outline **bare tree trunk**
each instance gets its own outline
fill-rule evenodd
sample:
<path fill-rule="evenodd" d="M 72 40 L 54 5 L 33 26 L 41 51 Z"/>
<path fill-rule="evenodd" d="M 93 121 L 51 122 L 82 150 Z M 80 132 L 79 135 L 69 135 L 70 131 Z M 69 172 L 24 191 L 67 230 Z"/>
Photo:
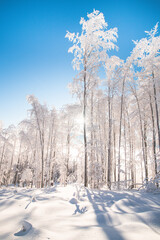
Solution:
<path fill-rule="evenodd" d="M 5 140 L 3 146 L 2 151 L 0 165 L 0 171 L 2 166 L 4 155 L 6 142 Z"/>
<path fill-rule="evenodd" d="M 148 169 L 146 157 L 145 150 L 144 134 L 142 124 L 142 118 L 140 108 L 138 97 L 135 89 L 134 93 L 136 100 L 138 108 L 139 117 L 140 125 L 141 136 L 142 146 L 142 150 L 144 163 L 145 173 L 145 177 L 147 183 L 148 181 Z"/>
<path fill-rule="evenodd" d="M 117 174 L 116 167 L 117 167 L 116 164 L 116 139 L 115 126 L 114 127 L 113 134 L 113 138 L 114 152 L 114 182 L 116 182 L 116 172 Z"/>
<path fill-rule="evenodd" d="M 145 150 L 144 148 L 145 154 L 145 166 L 146 178 L 148 182 L 148 161 L 147 146 L 147 125 L 146 120 L 144 115 L 144 144 Z"/>
<path fill-rule="evenodd" d="M 101 127 L 100 123 L 100 122 L 96 124 L 98 124 L 99 136 L 100 147 L 100 151 L 101 155 L 100 153 L 101 170 L 102 172 L 101 177 L 101 181 L 103 184 L 105 177 L 104 178 L 105 173 L 104 164 L 105 160 L 104 159 L 104 155 L 102 145 L 102 140 L 101 131 Z"/>
<path fill-rule="evenodd" d="M 108 188 L 111 189 L 111 161 L 112 163 L 111 158 L 111 140 L 112 126 L 111 111 L 111 104 L 110 89 L 110 83 L 109 81 L 108 92 L 108 116 L 109 120 L 108 133 L 108 167 L 107 182 Z"/>
<path fill-rule="evenodd" d="M 98 127 L 99 132 L 97 137 L 95 137 L 96 142 L 97 141 L 99 136 L 100 148 L 100 154 L 101 172 L 102 170 L 101 179 L 101 183 L 105 183 L 104 182 L 106 183 L 106 174 L 105 161 L 106 163 L 105 159 L 106 161 L 105 156 L 105 149 L 103 148 L 102 139 L 102 128 L 101 123 L 100 119 L 101 121 L 100 106 L 100 102 L 98 102 L 98 107 L 97 122 L 96 124 Z M 105 132 L 105 129 L 104 130 Z"/>
<path fill-rule="evenodd" d="M 99 167 L 100 167 L 99 163 L 100 163 L 99 159 L 99 155 L 98 151 L 95 151 L 95 157 L 96 155 L 95 159 L 96 157 L 95 162 L 95 174 L 96 182 L 95 180 L 96 184 L 94 184 L 94 188 L 97 188 L 98 189 L 100 185 L 99 182 L 101 175 L 100 177 L 100 173 L 99 169 L 100 171 Z M 94 141 L 95 149 L 98 149 L 98 141 Z M 98 135 L 97 137 L 95 133 L 94 139 L 98 139 Z M 96 119 L 96 125 L 98 125 L 98 119 Z"/>
<path fill-rule="evenodd" d="M 52 132 L 52 128 L 53 127 L 49 128 L 49 132 L 48 137 L 47 146 L 45 159 L 45 163 L 48 170 L 47 169 L 46 178 L 46 184 L 49 185 L 50 185 L 50 164 L 49 153 L 49 149 L 51 138 Z"/>
<path fill-rule="evenodd" d="M 18 182 L 19 185 L 18 180 L 19 166 L 21 154 L 21 150 L 22 142 L 21 140 L 19 150 L 18 159 L 16 167 L 16 171 L 15 176 L 14 184 L 15 186 Z"/>
<path fill-rule="evenodd" d="M 45 187 L 44 186 L 44 150 L 42 147 L 41 152 L 41 157 L 42 167 L 41 170 L 42 168 L 41 177 L 41 188 Z"/>
<path fill-rule="evenodd" d="M 38 135 L 37 131 L 36 129 L 36 131 L 35 140 L 33 152 L 33 162 L 36 162 L 37 165 L 36 155 L 37 151 L 37 133 Z M 40 184 L 38 183 L 39 181 L 39 178 L 37 181 L 37 177 L 36 175 L 35 183 L 36 187 L 40 187 L 38 185 Z M 35 175 L 36 169 L 35 171 L 33 168 L 33 178 Z"/>
<path fill-rule="evenodd" d="M 122 120 L 123 107 L 124 95 L 124 91 L 125 81 L 125 77 L 123 78 L 122 89 L 121 99 L 120 112 L 120 119 L 119 134 L 119 143 L 118 158 L 118 188 L 120 187 L 119 182 L 120 184 L 120 178 L 121 162 L 121 136 Z"/>
<path fill-rule="evenodd" d="M 53 131 L 52 134 L 50 144 L 49 160 L 49 184 L 51 187 L 51 181 L 53 184 L 53 180 L 51 172 L 52 174 L 52 171 L 53 167 L 55 158 L 55 150 L 56 152 L 55 147 L 55 133 L 53 138 Z M 54 148 L 54 153 L 52 158 L 52 156 L 53 150 Z"/>
<path fill-rule="evenodd" d="M 69 125 L 69 121 L 68 123 L 68 127 L 67 142 L 67 155 L 66 170 L 66 182 L 69 174 L 69 166 L 70 152 L 70 134 Z"/>
<path fill-rule="evenodd" d="M 127 116 L 128 122 L 128 126 L 129 138 L 129 142 L 130 156 L 130 164 L 131 178 L 131 187 L 134 187 L 134 171 L 133 156 L 133 142 L 131 134 L 131 125 L 128 112 L 127 107 L 126 109 Z"/>
<path fill-rule="evenodd" d="M 106 119 L 104 119 L 103 127 L 104 135 L 104 160 L 102 168 L 103 179 L 106 184 L 107 180 L 107 153 L 108 155 L 107 150 L 107 142 L 106 131 L 107 133 L 106 126 Z"/>
<path fill-rule="evenodd" d="M 130 139 L 130 149 L 131 153 L 130 151 L 131 161 L 131 176 L 132 188 L 134 188 L 135 180 L 134 168 L 133 159 L 134 155 L 133 157 L 133 139 Z"/>
<path fill-rule="evenodd" d="M 49 134 L 47 147 L 46 160 L 47 161 L 48 159 L 48 183 L 50 187 L 51 185 L 51 170 L 52 172 L 51 168 L 51 164 L 52 150 L 53 137 L 54 123 L 54 119 L 51 119 L 51 124 L 49 130 Z"/>
<path fill-rule="evenodd" d="M 94 186 L 93 182 L 94 176 L 94 168 L 93 170 L 94 162 L 94 155 L 93 146 L 94 148 L 93 143 L 93 130 L 94 132 L 93 123 L 93 91 L 92 89 L 91 96 L 91 111 L 90 109 L 91 115 L 90 119 L 91 131 L 91 146 L 90 161 L 90 183 L 92 188 Z"/>
<path fill-rule="evenodd" d="M 88 166 L 87 151 L 87 141 L 86 126 L 86 115 L 87 99 L 87 93 L 86 78 L 86 65 L 85 63 L 84 70 L 84 77 L 83 81 L 84 86 L 83 99 L 83 112 L 84 124 L 83 128 L 84 136 L 84 186 L 87 187 L 88 187 Z"/>
<path fill-rule="evenodd" d="M 154 95 L 155 109 L 156 113 L 156 117 L 157 123 L 156 121 L 157 125 L 158 134 L 158 138 L 159 152 L 160 150 L 160 133 L 159 118 L 159 114 L 158 107 L 157 98 L 156 87 L 155 83 L 154 72 L 152 72 L 152 79 L 153 87 Z"/>
<path fill-rule="evenodd" d="M 135 141 L 134 143 L 135 139 L 133 139 L 132 144 L 132 151 L 133 159 L 135 159 L 135 150 L 134 145 L 135 147 Z M 136 171 L 136 166 L 135 161 L 133 166 L 134 176 L 134 184 L 136 184 L 136 176 L 137 178 Z"/>
<path fill-rule="evenodd" d="M 44 120 L 43 118 L 43 123 L 41 128 L 38 115 L 37 109 L 35 103 L 33 103 L 34 113 L 35 111 L 36 120 L 38 128 L 40 142 L 41 150 L 41 188 L 45 187 L 44 186 Z"/>
<path fill-rule="evenodd" d="M 127 187 L 127 154 L 126 139 L 126 121 L 124 116 L 124 150 L 125 164 L 125 187 Z"/>
<path fill-rule="evenodd" d="M 151 113 L 152 123 L 152 130 L 153 142 L 152 147 L 153 151 L 154 165 L 154 170 L 155 170 L 154 174 L 157 175 L 157 166 L 156 151 L 156 139 L 155 128 L 154 115 L 152 103 L 151 96 L 149 92 L 150 106 Z"/>
<path fill-rule="evenodd" d="M 11 162 L 8 176 L 8 181 L 10 184 L 10 177 L 13 163 L 14 156 L 16 143 L 16 139 L 15 138 L 14 143 L 11 159 Z"/>
<path fill-rule="evenodd" d="M 144 178 L 143 173 L 144 173 L 143 170 L 142 159 L 141 162 L 141 181 L 143 185 Z"/>

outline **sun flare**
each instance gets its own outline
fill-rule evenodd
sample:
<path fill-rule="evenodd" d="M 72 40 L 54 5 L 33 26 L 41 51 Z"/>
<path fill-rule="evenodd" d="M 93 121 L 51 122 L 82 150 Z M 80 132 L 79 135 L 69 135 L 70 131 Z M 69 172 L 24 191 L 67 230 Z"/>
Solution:
<path fill-rule="evenodd" d="M 80 127 L 83 127 L 85 120 L 84 122 L 84 118 L 82 114 L 79 114 L 75 119 L 76 124 Z"/>

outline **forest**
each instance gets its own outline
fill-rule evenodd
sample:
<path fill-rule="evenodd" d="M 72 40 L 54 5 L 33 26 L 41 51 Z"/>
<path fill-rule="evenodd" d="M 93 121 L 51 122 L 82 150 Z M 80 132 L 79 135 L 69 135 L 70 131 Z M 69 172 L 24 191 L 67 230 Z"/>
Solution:
<path fill-rule="evenodd" d="M 134 42 L 134 47 L 127 59 L 123 60 L 116 56 L 118 49 L 118 28 L 109 28 L 102 12 L 95 10 L 87 16 L 87 20 L 80 18 L 81 33 L 71 33 L 67 30 L 66 37 L 70 42 L 69 54 L 73 55 L 72 65 L 75 70 L 75 75 L 72 81 L 68 86 L 70 91 L 76 98 L 76 103 L 63 106 L 61 110 L 49 109 L 47 104 L 41 104 L 34 95 L 28 95 L 27 100 L 31 107 L 27 112 L 28 116 L 16 126 L 12 125 L 5 129 L 0 128 L 0 185 L 30 186 L 31 187 L 42 188 L 59 183 L 66 185 L 70 183 L 78 183 L 90 188 L 97 189 L 104 187 L 108 189 L 126 189 L 138 188 L 145 186 L 149 186 L 155 189 L 159 187 L 160 173 L 160 53 L 160 37 L 158 33 L 158 23 L 149 31 L 145 31 L 145 37 Z"/>

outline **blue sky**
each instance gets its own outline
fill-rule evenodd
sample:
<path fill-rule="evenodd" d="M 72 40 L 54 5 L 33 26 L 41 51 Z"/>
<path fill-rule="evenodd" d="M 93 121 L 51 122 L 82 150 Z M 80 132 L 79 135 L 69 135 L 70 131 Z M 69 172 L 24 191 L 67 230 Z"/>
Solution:
<path fill-rule="evenodd" d="M 104 15 L 109 27 L 117 27 L 119 36 L 117 44 L 120 50 L 114 53 L 124 60 L 128 57 L 133 47 L 132 40 L 136 40 L 145 36 L 144 31 L 153 28 L 156 23 L 160 21 L 160 0 L 109 0 L 84 0 L 79 1 L 55 0 L 0 0 L 0 85 L 1 89 L 0 98 L 0 120 L 2 120 L 5 128 L 11 124 L 16 124 L 27 117 L 27 111 L 30 107 L 26 100 L 26 95 L 33 94 L 38 98 L 41 103 L 46 103 L 50 106 L 54 105 L 55 107 L 59 108 L 63 105 L 72 102 L 72 98 L 67 88 L 67 84 L 72 81 L 75 74 L 71 65 L 72 55 L 68 53 L 68 49 L 71 45 L 65 37 L 66 31 L 77 32 L 81 30 L 79 23 L 81 17 L 86 18 L 87 13 L 91 12 L 95 9 L 101 11 Z"/>

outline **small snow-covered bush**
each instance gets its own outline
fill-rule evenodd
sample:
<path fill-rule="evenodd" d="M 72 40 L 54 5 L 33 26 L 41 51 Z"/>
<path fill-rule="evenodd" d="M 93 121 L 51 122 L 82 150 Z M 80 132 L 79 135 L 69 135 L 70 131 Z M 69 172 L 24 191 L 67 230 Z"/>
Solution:
<path fill-rule="evenodd" d="M 147 181 L 146 178 L 144 182 L 144 183 L 140 189 L 139 190 L 143 189 L 144 190 L 148 192 L 158 191 L 156 190 L 160 191 L 160 172 L 154 177 L 156 178 L 152 178 Z"/>
<path fill-rule="evenodd" d="M 31 169 L 28 168 L 24 170 L 22 174 L 21 181 L 23 183 L 23 187 L 25 183 L 27 186 L 29 185 L 31 180 L 32 180 L 33 176 Z"/>

